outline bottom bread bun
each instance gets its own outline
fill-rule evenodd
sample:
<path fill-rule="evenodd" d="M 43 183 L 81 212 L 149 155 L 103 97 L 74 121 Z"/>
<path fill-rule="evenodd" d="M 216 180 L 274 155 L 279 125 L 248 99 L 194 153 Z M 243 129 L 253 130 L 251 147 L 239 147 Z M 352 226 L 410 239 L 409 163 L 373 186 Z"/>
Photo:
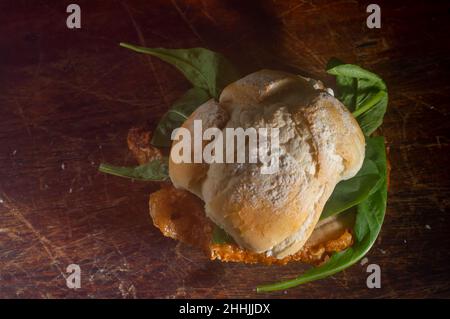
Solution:
<path fill-rule="evenodd" d="M 350 230 L 354 227 L 354 213 L 341 214 L 336 218 L 332 217 L 321 221 L 317 224 L 312 234 L 302 249 L 296 253 L 280 259 L 261 253 L 256 253 L 245 250 L 233 243 L 214 243 L 212 239 L 215 225 L 206 215 L 204 209 L 204 203 L 197 197 L 191 193 L 184 190 L 177 189 L 169 183 L 163 183 L 161 189 L 151 194 L 149 200 L 150 215 L 155 226 L 160 230 L 163 235 L 198 248 L 204 251 L 211 260 L 219 260 L 225 262 L 239 262 L 253 264 L 258 263 L 270 265 L 284 265 L 290 262 L 299 262 L 316 265 L 323 263 L 335 252 L 344 250 L 353 244 L 353 237 Z M 159 149 L 150 146 L 151 132 L 146 128 L 132 128 L 129 132 L 127 142 L 130 150 L 139 164 L 143 164 L 154 159 L 158 159 L 163 155 Z"/>
<path fill-rule="evenodd" d="M 317 265 L 327 260 L 332 253 L 344 250 L 352 245 L 353 239 L 350 230 L 354 221 L 353 215 L 347 214 L 335 219 L 325 220 L 318 224 L 313 232 L 313 234 L 302 249 L 296 253 L 280 259 L 261 253 L 247 251 L 233 243 L 216 243 L 212 241 L 215 225 L 205 214 L 202 201 L 192 194 L 186 191 L 177 189 L 170 185 L 164 185 L 162 189 L 150 195 L 149 204 L 150 214 L 154 225 L 160 230 L 163 235 L 193 246 L 202 249 L 211 260 L 219 260 L 225 262 L 260 263 L 270 265 L 284 265 L 290 262 L 299 262 Z"/>

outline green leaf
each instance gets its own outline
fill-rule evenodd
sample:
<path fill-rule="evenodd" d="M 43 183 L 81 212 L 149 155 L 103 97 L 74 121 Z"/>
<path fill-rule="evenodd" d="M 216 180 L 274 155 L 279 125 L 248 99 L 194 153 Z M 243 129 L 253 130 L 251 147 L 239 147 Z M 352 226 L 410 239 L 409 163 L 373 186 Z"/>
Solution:
<path fill-rule="evenodd" d="M 348 64 L 344 64 L 342 63 L 338 65 L 335 65 L 327 70 L 328 73 L 337 76 L 341 76 L 349 78 L 354 78 L 354 79 L 366 81 L 365 83 L 371 86 L 375 86 L 381 89 L 386 90 L 386 86 L 383 80 L 376 74 L 364 69 L 358 65 Z"/>
<path fill-rule="evenodd" d="M 376 188 L 381 179 L 376 164 L 370 156 L 372 153 L 368 154 L 368 150 L 366 148 L 366 155 L 362 167 L 355 176 L 347 180 L 341 182 L 337 184 L 332 194 L 326 204 L 321 215 L 320 219 L 324 219 L 326 218 L 342 212 L 358 204 L 367 198 L 375 187 Z"/>
<path fill-rule="evenodd" d="M 336 81 L 337 89 L 336 96 L 352 113 L 356 107 L 356 101 L 357 81 L 354 77 L 340 76 L 336 76 Z M 344 64 L 339 59 L 331 58 L 327 65 L 327 70 L 330 70 L 339 65 Z"/>
<path fill-rule="evenodd" d="M 129 178 L 137 180 L 146 181 L 164 181 L 169 179 L 168 170 L 168 158 L 164 158 L 160 160 L 154 160 L 142 165 L 134 167 L 128 167 L 116 166 L 104 163 L 99 166 L 99 171 L 105 173 L 117 176 Z"/>
<path fill-rule="evenodd" d="M 357 207 L 358 211 L 356 217 L 356 221 L 354 231 L 357 240 L 362 240 L 368 233 L 376 238 L 370 237 L 374 240 L 376 239 L 378 226 L 382 224 L 384 217 L 385 208 L 387 199 L 387 164 L 385 151 L 384 138 L 382 137 L 374 137 L 367 141 L 371 144 L 367 149 L 367 156 L 370 156 L 376 164 L 378 169 L 380 172 L 381 180 L 378 189 L 370 195 L 368 199 L 360 203 Z"/>
<path fill-rule="evenodd" d="M 337 92 L 337 97 L 353 114 L 359 123 L 362 130 L 367 137 L 371 134 L 382 124 L 384 115 L 386 111 L 388 100 L 387 88 L 384 82 L 379 76 L 356 65 L 349 64 L 345 64 L 333 58 L 328 64 L 327 69 L 328 73 L 336 76 Z"/>
<path fill-rule="evenodd" d="M 121 46 L 137 52 L 148 54 L 159 58 L 164 61 L 174 66 L 195 86 L 203 89 L 209 92 L 210 96 L 218 99 L 221 92 L 226 85 L 239 79 L 240 77 L 238 73 L 231 63 L 222 55 L 216 52 L 202 48 L 178 49 L 152 48 L 147 48 L 124 43 L 120 43 Z"/>
<path fill-rule="evenodd" d="M 211 241 L 214 244 L 231 244 L 235 243 L 234 239 L 227 233 L 221 228 L 219 226 L 215 225 L 212 236 Z"/>
<path fill-rule="evenodd" d="M 370 249 L 376 240 L 381 229 L 385 214 L 387 197 L 387 173 L 385 147 L 383 137 L 366 138 L 367 147 L 369 150 L 370 156 L 374 155 L 374 162 L 377 166 L 382 182 L 378 184 L 378 188 L 371 193 L 369 197 L 357 206 L 357 213 L 354 231 L 355 235 L 355 244 L 344 251 L 333 254 L 331 258 L 324 264 L 316 268 L 312 268 L 297 278 L 273 284 L 264 285 L 257 288 L 257 292 L 264 292 L 288 289 L 296 286 L 302 284 L 324 278 L 346 269 L 360 260 Z"/>
<path fill-rule="evenodd" d="M 196 87 L 194 87 L 187 91 L 184 96 L 183 96 L 175 102 L 166 114 L 162 117 L 157 126 L 152 137 L 151 144 L 160 147 L 169 147 L 171 144 L 171 135 L 173 130 L 181 126 L 186 119 L 195 111 L 195 109 L 211 98 L 206 90 Z"/>
<path fill-rule="evenodd" d="M 367 136 L 373 133 L 378 127 L 382 125 L 384 115 L 386 111 L 388 102 L 388 96 L 386 92 L 380 99 L 375 106 L 366 112 L 360 115 L 357 119 L 359 123 L 362 130 Z"/>

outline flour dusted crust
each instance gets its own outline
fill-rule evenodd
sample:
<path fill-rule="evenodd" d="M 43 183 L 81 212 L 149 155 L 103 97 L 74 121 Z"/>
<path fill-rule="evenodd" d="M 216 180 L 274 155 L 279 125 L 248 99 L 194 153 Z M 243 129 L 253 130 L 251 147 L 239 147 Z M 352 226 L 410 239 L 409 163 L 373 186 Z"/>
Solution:
<path fill-rule="evenodd" d="M 208 164 L 204 163 L 174 163 L 171 156 L 169 162 L 169 172 L 171 180 L 175 187 L 188 190 L 202 199 L 201 187 L 208 171 Z M 183 124 L 182 127 L 188 129 L 193 137 L 194 131 L 194 120 L 202 120 L 204 130 L 211 127 L 215 127 L 219 128 L 224 126 L 228 120 L 229 117 L 227 112 L 217 103 L 212 99 L 199 106 L 196 110 Z M 194 151 L 194 142 L 191 138 L 191 149 Z M 203 146 L 207 145 L 207 141 L 203 141 Z M 192 161 L 194 157 L 194 152 L 192 153 Z"/>
<path fill-rule="evenodd" d="M 318 221 L 324 205 L 338 182 L 354 176 L 361 167 L 364 158 L 365 140 L 357 122 L 341 103 L 326 91 L 319 82 L 288 73 L 268 70 L 261 70 L 229 85 L 223 90 L 218 103 L 209 101 L 203 105 L 182 125 L 191 130 L 193 119 L 206 119 L 209 127 L 226 128 L 267 128 L 276 127 L 280 129 L 279 171 L 273 174 L 260 174 L 261 163 L 245 163 L 181 164 L 169 163 L 169 174 L 175 186 L 192 192 L 204 201 L 207 216 L 231 235 L 240 246 L 252 252 L 261 253 L 278 258 L 283 258 L 300 250 L 310 236 Z"/>

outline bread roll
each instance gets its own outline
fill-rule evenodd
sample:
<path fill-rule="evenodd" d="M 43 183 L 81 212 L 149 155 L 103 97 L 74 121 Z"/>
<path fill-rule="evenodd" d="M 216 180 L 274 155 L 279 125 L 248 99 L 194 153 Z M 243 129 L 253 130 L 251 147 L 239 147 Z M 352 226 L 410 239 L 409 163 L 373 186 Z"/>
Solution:
<path fill-rule="evenodd" d="M 261 163 L 228 163 L 194 164 L 169 162 L 169 175 L 175 186 L 192 192 L 205 202 L 205 210 L 208 217 L 232 236 L 239 245 L 248 250 L 281 258 L 297 252 L 310 236 L 318 221 L 324 205 L 339 181 L 353 177 L 361 167 L 364 158 L 365 142 L 362 131 L 350 112 L 335 98 L 327 92 L 321 83 L 289 73 L 267 70 L 261 70 L 232 83 L 224 89 L 218 103 L 210 100 L 198 108 L 182 126 L 192 131 L 192 124 L 195 119 L 203 119 L 203 128 L 216 127 L 222 130 L 226 128 L 279 128 L 279 170 L 273 174 L 261 174 Z"/>

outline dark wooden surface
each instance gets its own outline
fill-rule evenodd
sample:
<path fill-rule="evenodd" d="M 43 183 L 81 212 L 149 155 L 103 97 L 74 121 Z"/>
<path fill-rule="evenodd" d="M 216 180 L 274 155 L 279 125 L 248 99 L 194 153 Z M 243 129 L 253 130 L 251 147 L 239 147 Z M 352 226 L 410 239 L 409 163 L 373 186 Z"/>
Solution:
<path fill-rule="evenodd" d="M 449 82 L 449 7 L 445 2 L 377 1 L 382 7 L 382 29 L 370 31 L 365 25 L 367 3 L 352 1 L 121 1 L 76 1 L 82 8 L 82 29 L 73 31 L 66 28 L 66 6 L 73 1 L 2 1 L 0 8 L 0 297 L 150 298 L 217 297 L 348 298 L 450 297 L 449 220 L 449 142 L 450 87 Z M 103 161 L 124 164 L 133 163 L 125 142 L 128 128 L 147 121 L 153 126 L 169 105 L 190 86 L 173 68 L 157 60 L 118 47 L 120 41 L 173 48 L 203 46 L 225 53 L 245 74 L 265 67 L 298 72 L 330 82 L 323 69 L 331 56 L 375 70 L 386 80 L 390 95 L 389 108 L 382 131 L 389 141 L 392 170 L 387 216 L 380 238 L 367 257 L 370 263 L 380 264 L 382 272 L 382 289 L 366 288 L 366 267 L 359 264 L 333 277 L 284 292 L 256 295 L 255 285 L 293 277 L 306 268 L 294 263 L 284 267 L 250 266 L 208 261 L 200 252 L 163 237 L 151 224 L 147 207 L 148 194 L 157 188 L 150 183 L 140 183 L 99 174 L 96 167 Z M 65 285 L 66 267 L 72 263 L 80 264 L 82 272 L 82 289 L 69 290 Z"/>

